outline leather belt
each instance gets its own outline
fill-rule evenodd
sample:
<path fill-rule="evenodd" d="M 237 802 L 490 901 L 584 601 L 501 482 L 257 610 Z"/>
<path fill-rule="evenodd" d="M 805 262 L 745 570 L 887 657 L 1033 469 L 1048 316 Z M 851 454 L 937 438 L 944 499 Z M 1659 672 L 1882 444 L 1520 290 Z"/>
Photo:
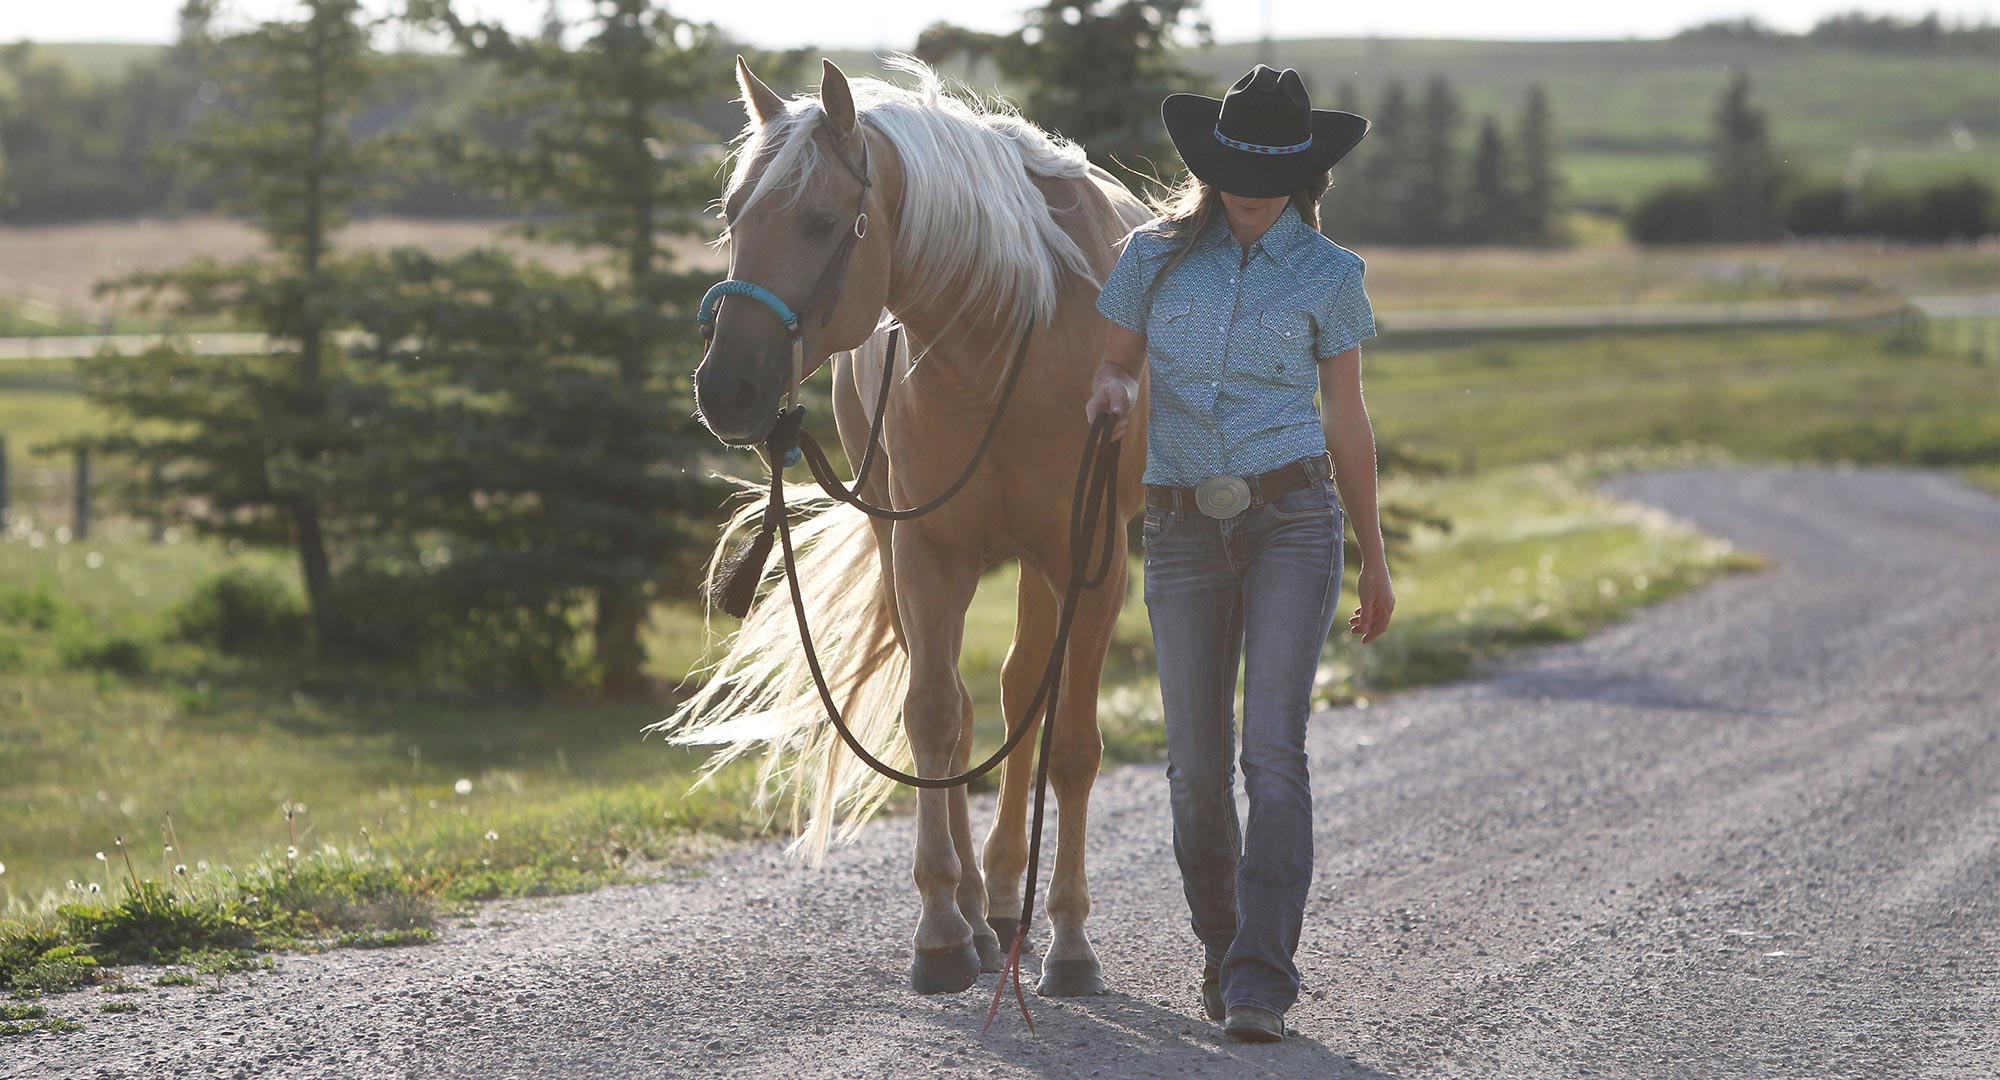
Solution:
<path fill-rule="evenodd" d="M 1212 478 L 1203 485 L 1210 486 L 1223 479 L 1240 479 L 1250 494 L 1247 502 L 1268 501 L 1292 489 L 1314 483 L 1322 476 L 1330 476 L 1332 471 L 1331 452 L 1322 452 L 1258 474 L 1234 478 Z M 1197 487 L 1145 484 L 1146 502 L 1150 505 L 1174 508 L 1178 502 L 1181 506 L 1201 506 Z M 1309 466 L 1315 462 L 1321 465 L 1316 476 Z M 1234 511 L 1212 516 L 1229 517 L 1240 511 L 1241 507 Z"/>

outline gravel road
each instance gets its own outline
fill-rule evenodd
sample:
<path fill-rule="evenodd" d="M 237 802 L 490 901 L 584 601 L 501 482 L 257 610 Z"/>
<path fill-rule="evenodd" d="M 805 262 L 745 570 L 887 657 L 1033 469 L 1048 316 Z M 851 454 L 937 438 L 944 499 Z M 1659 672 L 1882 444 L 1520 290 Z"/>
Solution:
<path fill-rule="evenodd" d="M 977 1033 L 996 975 L 961 996 L 917 997 L 903 989 L 914 917 L 908 816 L 884 819 L 817 873 L 790 865 L 774 844 L 737 847 L 674 880 L 556 900 L 490 905 L 435 947 L 283 957 L 276 973 L 234 977 L 221 995 L 175 987 L 141 997 L 139 1014 L 99 1015 L 94 993 L 50 998 L 51 1010 L 86 1021 L 85 1032 L 0 1042 L 0 1077 L 967 1077 L 1628 1078 L 1842 1077 L 1995 1080 L 2000 1063 L 2000 500 L 1924 469 L 1673 468 L 1616 477 L 1609 491 L 1662 507 L 1777 563 L 1653 605 L 1587 639 L 1518 651 L 1476 678 L 1317 715 L 1311 737 L 1320 848 L 1300 963 L 1308 990 L 1289 1018 L 1303 1034 L 1274 1046 L 1230 1044 L 1199 1014 L 1196 957 L 1171 857 L 1161 765 L 1108 770 L 1093 802 L 1093 936 L 1113 992 L 1093 999 L 1031 1000 L 1037 1033 L 1004 1012 L 985 1041 Z"/>

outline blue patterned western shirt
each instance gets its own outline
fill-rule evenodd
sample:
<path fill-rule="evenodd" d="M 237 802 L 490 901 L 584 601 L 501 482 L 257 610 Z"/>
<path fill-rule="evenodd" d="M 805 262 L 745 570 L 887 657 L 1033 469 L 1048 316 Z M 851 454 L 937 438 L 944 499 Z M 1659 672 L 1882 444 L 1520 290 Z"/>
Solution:
<path fill-rule="evenodd" d="M 1144 483 L 1191 486 L 1218 474 L 1251 475 L 1327 449 L 1316 397 L 1320 359 L 1334 357 L 1375 334 L 1371 305 L 1363 287 L 1364 259 L 1322 235 L 1290 205 L 1250 247 L 1247 266 L 1240 263 L 1244 251 L 1219 210 L 1184 259 L 1147 294 L 1155 272 L 1172 253 L 1172 242 L 1158 235 L 1159 217 L 1135 227 L 1095 303 L 1110 320 L 1144 336 L 1151 380 Z"/>

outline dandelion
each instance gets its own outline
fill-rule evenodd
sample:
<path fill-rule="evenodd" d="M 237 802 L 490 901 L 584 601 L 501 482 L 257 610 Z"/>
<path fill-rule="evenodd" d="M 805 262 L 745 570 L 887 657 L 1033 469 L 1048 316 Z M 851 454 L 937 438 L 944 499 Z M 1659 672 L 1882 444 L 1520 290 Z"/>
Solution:
<path fill-rule="evenodd" d="M 454 785 L 454 789 L 457 794 L 461 796 L 469 795 L 473 789 L 473 782 L 468 778 L 459 778 Z"/>
<path fill-rule="evenodd" d="M 124 846 L 122 835 L 114 837 L 114 842 L 125 862 L 127 867 L 132 886 L 136 891 L 138 887 L 138 881 L 135 870 L 132 865 L 130 856 Z"/>
<path fill-rule="evenodd" d="M 499 838 L 497 831 L 489 830 L 485 833 L 485 838 L 489 841 L 497 841 Z"/>
<path fill-rule="evenodd" d="M 208 871 L 210 868 L 210 863 L 206 859 L 202 860 L 199 860 L 196 866 L 199 871 L 204 872 Z"/>
<path fill-rule="evenodd" d="M 173 871 L 178 876 L 186 876 L 188 872 L 188 867 L 184 864 L 176 864 Z"/>
<path fill-rule="evenodd" d="M 95 894 L 101 892 L 99 884 L 95 882 L 91 882 L 88 886 L 88 893 Z"/>
<path fill-rule="evenodd" d="M 105 853 L 99 850 L 95 855 L 96 860 L 102 862 L 108 862 L 107 857 Z"/>
<path fill-rule="evenodd" d="M 295 860 L 298 856 L 299 852 L 297 846 L 287 846 L 286 856 L 288 860 Z"/>
<path fill-rule="evenodd" d="M 4 862 L 0 862 L 0 875 L 4 875 L 6 868 Z"/>

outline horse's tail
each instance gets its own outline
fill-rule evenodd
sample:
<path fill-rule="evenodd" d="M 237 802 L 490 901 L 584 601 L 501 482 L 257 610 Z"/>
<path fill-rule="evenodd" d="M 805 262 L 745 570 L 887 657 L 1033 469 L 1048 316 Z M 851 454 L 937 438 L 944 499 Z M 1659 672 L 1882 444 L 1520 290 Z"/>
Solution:
<path fill-rule="evenodd" d="M 840 840 L 851 841 L 895 786 L 847 751 L 826 712 L 802 648 L 779 545 L 774 544 L 759 596 L 726 643 L 723 657 L 694 675 L 707 677 L 700 689 L 669 716 L 648 728 L 668 731 L 669 742 L 720 746 L 703 766 L 699 782 L 756 746 L 765 750 L 757 781 L 757 806 L 762 809 L 789 787 L 794 840 L 787 850 L 819 864 L 841 818 Z M 828 496 L 814 483 L 785 484 L 786 505 L 811 515 L 791 527 L 802 595 L 813 642 L 829 690 L 854 735 L 882 759 L 906 770 L 912 766 L 899 724 L 910 671 L 907 654 L 895 638 L 889 591 L 884 581 L 876 532 L 864 512 Z M 756 527 L 768 498 L 758 497 L 733 512 L 709 562 L 702 593 L 706 596 L 737 530 Z M 768 496 L 768 482 L 724 477 L 759 496 Z"/>

